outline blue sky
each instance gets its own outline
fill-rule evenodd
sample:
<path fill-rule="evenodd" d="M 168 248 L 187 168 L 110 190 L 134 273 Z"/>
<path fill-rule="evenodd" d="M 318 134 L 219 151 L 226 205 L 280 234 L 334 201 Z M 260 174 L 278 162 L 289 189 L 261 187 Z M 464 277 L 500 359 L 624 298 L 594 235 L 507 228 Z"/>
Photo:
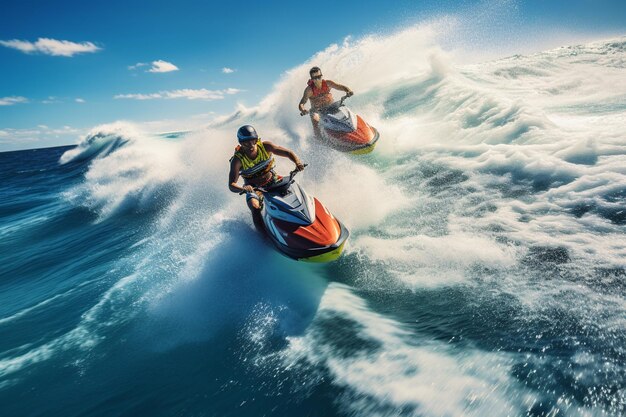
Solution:
<path fill-rule="evenodd" d="M 581 0 L 565 1 L 523 1 L 501 0 L 465 1 L 425 0 L 309 2 L 186 1 L 109 1 L 105 2 L 2 0 L 0 19 L 0 151 L 75 143 L 77 135 L 95 125 L 122 119 L 140 122 L 182 118 L 213 112 L 222 114 L 231 112 L 238 102 L 252 107 L 267 94 L 283 72 L 301 63 L 332 43 L 341 42 L 345 37 L 392 31 L 436 15 L 466 13 L 474 8 L 508 5 L 516 10 L 516 25 L 526 29 L 557 26 L 588 32 L 626 34 L 626 2 Z"/>

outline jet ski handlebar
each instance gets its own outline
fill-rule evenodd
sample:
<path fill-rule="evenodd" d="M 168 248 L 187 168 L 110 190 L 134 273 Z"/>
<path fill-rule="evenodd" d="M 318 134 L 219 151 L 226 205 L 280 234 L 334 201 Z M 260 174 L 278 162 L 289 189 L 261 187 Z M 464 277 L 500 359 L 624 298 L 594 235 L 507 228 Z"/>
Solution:
<path fill-rule="evenodd" d="M 342 96 L 340 100 L 333 103 L 327 106 L 326 108 L 340 107 L 343 106 L 344 100 L 352 96 L 351 94 L 345 94 L 347 95 Z M 307 114 L 314 110 L 310 109 L 308 110 L 302 110 L 300 113 L 301 117 Z"/>
<path fill-rule="evenodd" d="M 297 173 L 301 172 L 295 168 L 294 170 L 290 172 L 288 181 L 286 182 L 290 185 L 293 181 L 293 179 Z M 254 187 L 253 189 L 256 191 L 260 191 L 264 193 L 268 191 L 266 188 L 262 187 Z M 245 190 L 240 192 L 239 191 L 239 195 L 247 194 Z M 303 167 L 307 168 L 308 164 L 307 164 L 303 164 Z"/>
<path fill-rule="evenodd" d="M 292 181 L 296 174 L 300 172 L 298 169 L 295 169 L 290 172 L 289 181 L 290 182 Z M 303 169 L 307 167 L 309 165 L 307 164 L 303 164 Z"/>

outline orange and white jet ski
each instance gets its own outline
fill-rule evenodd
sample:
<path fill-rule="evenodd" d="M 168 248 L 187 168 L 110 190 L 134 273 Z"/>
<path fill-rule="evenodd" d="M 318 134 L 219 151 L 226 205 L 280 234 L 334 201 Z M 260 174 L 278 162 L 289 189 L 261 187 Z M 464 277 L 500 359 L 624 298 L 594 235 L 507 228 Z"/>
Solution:
<path fill-rule="evenodd" d="M 270 239 L 280 252 L 288 257 L 301 261 L 316 262 L 328 262 L 337 259 L 341 254 L 349 234 L 348 230 L 319 200 L 307 194 L 303 188 L 293 180 L 298 171 L 292 171 L 289 176 L 268 187 L 260 187 L 256 189 L 263 193 L 264 199 L 261 213 L 266 233 Z"/>
<path fill-rule="evenodd" d="M 374 148 L 379 138 L 379 132 L 373 127 L 363 120 L 363 118 L 352 111 L 342 103 L 348 96 L 346 95 L 339 100 L 324 108 L 320 115 L 320 133 L 322 137 L 320 139 L 334 149 L 355 154 L 363 154 L 370 153 Z"/>

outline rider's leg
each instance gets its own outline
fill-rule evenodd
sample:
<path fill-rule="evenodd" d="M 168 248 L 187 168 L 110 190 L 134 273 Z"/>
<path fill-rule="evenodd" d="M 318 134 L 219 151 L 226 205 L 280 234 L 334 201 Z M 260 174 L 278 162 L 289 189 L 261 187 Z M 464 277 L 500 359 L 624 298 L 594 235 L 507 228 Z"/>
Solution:
<path fill-rule="evenodd" d="M 253 222 L 257 230 L 264 232 L 265 230 L 261 212 L 262 206 L 262 193 L 258 192 L 252 193 L 248 193 L 246 199 L 248 207 L 251 211 Z"/>
<path fill-rule="evenodd" d="M 313 128 L 314 134 L 318 139 L 322 139 L 320 127 L 319 125 L 320 121 L 320 114 L 316 112 L 311 112 L 310 114 L 312 126 Z"/>

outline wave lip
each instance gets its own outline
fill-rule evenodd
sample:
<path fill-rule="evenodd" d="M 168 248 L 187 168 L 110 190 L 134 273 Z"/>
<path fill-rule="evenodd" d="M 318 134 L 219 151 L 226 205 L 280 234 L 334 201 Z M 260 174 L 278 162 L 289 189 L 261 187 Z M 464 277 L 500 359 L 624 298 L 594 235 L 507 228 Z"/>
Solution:
<path fill-rule="evenodd" d="M 129 123 L 117 122 L 112 124 L 98 126 L 92 129 L 78 145 L 78 146 L 64 153 L 61 157 L 59 163 L 64 164 L 75 161 L 91 160 L 97 157 L 105 157 L 126 144 L 131 141 L 135 130 Z"/>

